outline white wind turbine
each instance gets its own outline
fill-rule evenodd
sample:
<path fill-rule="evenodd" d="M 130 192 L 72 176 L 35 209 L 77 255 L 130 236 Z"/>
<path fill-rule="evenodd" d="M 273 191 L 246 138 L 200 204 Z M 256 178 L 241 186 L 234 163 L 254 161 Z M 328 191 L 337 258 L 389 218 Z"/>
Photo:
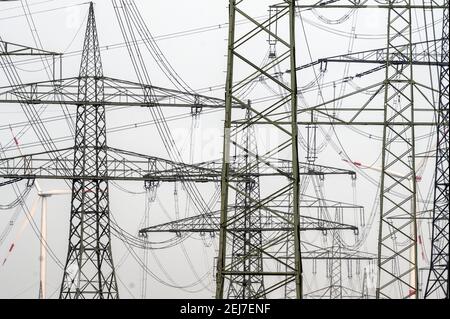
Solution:
<path fill-rule="evenodd" d="M 72 194 L 68 189 L 55 189 L 47 191 L 43 191 L 40 187 L 38 181 L 34 181 L 34 185 L 37 191 L 37 198 L 34 199 L 30 210 L 26 214 L 16 235 L 8 250 L 8 254 L 4 260 L 3 265 L 6 263 L 7 259 L 12 252 L 25 229 L 33 218 L 36 212 L 39 202 L 41 207 L 40 229 L 39 233 L 40 249 L 39 266 L 40 270 L 39 283 L 39 299 L 46 299 L 46 287 L 47 249 L 47 199 L 52 196 L 58 196 Z"/>
<path fill-rule="evenodd" d="M 71 194 L 71 191 L 62 189 L 57 189 L 46 191 L 42 191 L 37 180 L 35 180 L 34 185 L 37 191 L 38 198 L 34 200 L 30 212 L 24 212 L 30 216 L 26 216 L 24 221 L 9 249 L 8 254 L 3 262 L 3 266 L 11 253 L 17 241 L 33 217 L 37 208 L 38 200 L 40 200 L 41 204 L 40 237 L 40 256 L 39 260 L 40 268 L 39 293 L 39 299 L 46 299 L 46 286 L 47 250 L 47 197 L 65 195 Z M 19 142 L 10 126 L 10 130 L 15 144 L 21 156 L 22 153 Z"/>
<path fill-rule="evenodd" d="M 56 196 L 72 194 L 69 190 L 60 189 L 56 189 L 47 191 L 43 191 L 36 180 L 34 185 L 36 186 L 37 194 L 41 202 L 41 209 L 40 232 L 40 259 L 39 257 L 40 265 L 40 273 L 39 296 L 40 299 L 46 299 L 46 279 L 47 257 L 47 253 L 46 249 L 47 243 L 47 199 L 52 196 Z"/>
<path fill-rule="evenodd" d="M 367 169 L 382 173 L 382 168 L 374 166 L 369 166 L 357 161 L 353 161 L 342 158 L 343 161 L 360 168 Z M 412 287 L 417 287 L 416 276 L 416 272 L 411 272 L 409 280 Z M 411 178 L 408 179 L 410 184 L 411 190 L 413 187 L 413 183 L 416 183 L 422 181 L 422 176 L 416 174 L 415 181 Z M 426 162 L 425 159 L 421 159 L 421 161 L 416 164 L 416 173 L 420 171 L 424 166 Z M 409 256 L 410 260 L 416 260 L 416 251 L 413 246 L 409 251 Z M 405 175 L 391 170 L 390 169 L 389 174 L 396 177 L 403 178 Z M 408 297 L 412 297 L 418 292 L 414 290 L 410 290 Z M 413 234 L 414 232 L 414 226 L 415 225 L 411 224 L 410 229 L 410 233 Z M 411 202 L 411 211 L 413 211 L 415 205 Z"/>

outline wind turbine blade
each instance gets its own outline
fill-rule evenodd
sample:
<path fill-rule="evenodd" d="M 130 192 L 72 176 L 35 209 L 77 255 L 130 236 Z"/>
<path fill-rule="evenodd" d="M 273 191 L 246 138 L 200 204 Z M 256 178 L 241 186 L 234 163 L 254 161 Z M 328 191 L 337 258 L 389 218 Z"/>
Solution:
<path fill-rule="evenodd" d="M 30 219 L 26 216 L 25 215 L 21 225 L 21 226 L 18 231 L 8 250 L 7 254 L 4 259 L 2 265 L 3 266 L 6 262 L 8 258 L 11 254 L 16 245 L 16 244 L 22 235 L 24 231 L 30 222 Z M 33 218 L 34 215 L 36 210 L 39 198 L 40 197 L 38 197 L 34 199 L 30 212 L 30 218 Z"/>
<path fill-rule="evenodd" d="M 40 194 L 42 191 L 37 180 L 36 181 L 35 179 L 34 184 L 36 188 L 38 193 Z"/>
<path fill-rule="evenodd" d="M 51 191 L 42 192 L 41 195 L 47 196 L 60 195 L 66 195 L 71 194 L 71 191 L 67 190 L 49 190 Z"/>

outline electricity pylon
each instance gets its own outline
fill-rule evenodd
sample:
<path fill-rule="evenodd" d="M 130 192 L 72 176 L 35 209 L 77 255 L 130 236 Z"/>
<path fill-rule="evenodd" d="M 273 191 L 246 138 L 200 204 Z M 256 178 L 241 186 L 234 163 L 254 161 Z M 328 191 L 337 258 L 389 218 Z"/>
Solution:
<path fill-rule="evenodd" d="M 252 210 L 249 198 L 252 198 L 258 201 L 260 197 L 260 178 L 256 176 L 253 180 L 249 180 L 236 183 L 236 189 L 234 215 L 236 222 L 229 225 L 229 227 L 233 227 L 247 229 L 247 231 L 241 232 L 231 232 L 232 251 L 230 263 L 232 271 L 241 272 L 243 273 L 230 276 L 229 286 L 227 290 L 227 295 L 228 299 L 252 299 L 259 295 L 264 291 L 263 269 L 263 256 L 260 250 L 253 247 L 262 247 L 263 243 L 263 239 L 261 230 L 262 224 L 262 213 L 260 209 Z M 258 173 L 258 166 L 252 163 L 253 159 L 247 153 L 259 154 L 258 153 L 255 131 L 253 125 L 249 125 L 242 133 L 241 140 L 241 144 L 247 152 L 240 150 L 241 156 L 236 168 L 244 174 L 253 173 Z M 251 118 L 251 111 L 247 109 L 246 116 L 247 121 Z"/>
<path fill-rule="evenodd" d="M 381 126 L 383 130 L 381 183 L 380 188 L 380 217 L 378 247 L 378 278 L 376 298 L 418 298 L 417 231 L 416 213 L 417 209 L 417 196 L 415 128 L 419 126 L 436 126 L 435 120 L 427 115 L 435 113 L 435 106 L 428 100 L 422 103 L 426 108 L 416 107 L 415 92 L 423 93 L 422 87 L 430 88 L 420 83 L 413 73 L 413 66 L 449 66 L 445 61 L 437 61 L 426 54 L 422 56 L 414 51 L 417 44 L 412 42 L 412 10 L 448 10 L 448 2 L 434 0 L 429 3 L 414 4 L 411 0 L 386 0 L 383 4 L 373 3 L 369 0 L 362 2 L 349 0 L 350 4 L 339 1 L 311 5 L 300 3 L 297 8 L 309 8 L 314 7 L 326 9 L 350 8 L 361 9 L 367 8 L 383 10 L 387 10 L 387 44 L 379 56 L 374 52 L 362 52 L 329 58 L 331 62 L 384 63 L 384 67 L 378 67 L 367 72 L 372 73 L 379 70 L 385 70 L 384 80 L 339 97 L 324 101 L 304 111 L 304 115 L 311 116 L 313 112 L 321 115 L 323 119 L 311 121 L 304 118 L 299 123 L 313 125 L 366 125 Z M 356 101 L 356 106 L 349 103 L 334 112 L 329 112 L 327 105 L 342 99 L 348 100 L 370 90 L 374 91 L 368 99 Z M 383 103 L 372 108 L 378 94 L 384 94 Z M 435 44 L 427 43 L 436 49 L 436 38 Z"/>
<path fill-rule="evenodd" d="M 229 22 L 226 89 L 225 96 L 225 114 L 221 190 L 221 215 L 216 280 L 216 298 L 222 299 L 224 295 L 224 287 L 238 276 L 252 276 L 259 275 L 264 277 L 264 288 L 253 298 L 264 298 L 273 292 L 280 291 L 285 285 L 294 285 L 298 299 L 302 296 L 302 275 L 300 249 L 299 186 L 299 170 L 297 118 L 297 84 L 295 71 L 291 73 L 289 85 L 285 85 L 278 79 L 270 75 L 268 71 L 277 65 L 295 70 L 295 1 L 285 1 L 288 5 L 282 8 L 271 7 L 271 16 L 260 23 L 254 18 L 258 9 L 266 9 L 265 4 L 258 1 L 241 1 L 229 0 Z M 278 216 L 283 213 L 282 209 L 270 208 L 268 206 L 287 193 L 292 193 L 292 219 L 287 220 L 290 230 L 265 242 L 262 246 L 252 246 L 253 253 L 260 253 L 269 259 L 264 270 L 258 274 L 252 269 L 247 270 L 234 269 L 232 261 L 226 258 L 228 237 L 233 235 L 231 228 L 233 224 L 241 223 L 248 215 L 260 210 L 263 214 Z M 252 115 L 250 122 L 256 124 L 263 123 L 270 127 L 274 135 L 280 134 L 280 141 L 276 146 L 260 151 L 258 155 L 253 154 L 238 142 L 232 142 L 245 123 L 233 119 L 231 106 L 235 103 L 245 104 L 239 91 L 261 76 L 267 77 L 267 81 L 272 85 L 279 86 L 282 90 L 282 97 L 273 102 L 257 107 L 249 106 Z M 230 152 L 233 143 L 237 149 L 244 151 L 255 165 L 263 164 L 265 159 L 276 156 L 285 156 L 292 161 L 292 172 L 275 182 L 260 179 L 260 198 L 254 198 L 254 194 L 244 193 L 229 181 L 232 176 L 230 169 Z M 257 65 L 253 56 L 253 48 L 259 43 L 265 43 L 268 35 L 281 45 L 277 48 L 281 53 L 278 57 L 262 65 Z M 248 207 L 246 213 L 234 217 L 230 212 L 231 191 L 245 197 Z M 280 258 L 270 252 L 284 246 L 287 239 L 293 242 L 294 265 L 287 265 L 286 259 Z M 276 122 L 285 116 L 285 105 L 289 110 L 287 116 L 288 125 L 281 125 Z M 250 24 L 235 24 L 241 18 L 246 20 Z M 282 35 L 276 31 L 276 25 L 286 33 Z M 251 259 L 251 253 L 241 259 Z M 288 270 L 283 270 L 286 265 Z"/>
<path fill-rule="evenodd" d="M 155 87 L 144 84 L 107 78 L 103 74 L 93 6 L 91 2 L 89 12 L 79 75 L 75 77 L 35 83 L 22 84 L 13 63 L 2 64 L 10 82 L 10 87 L 2 88 L 0 103 L 19 103 L 26 112 L 33 112 L 34 105 L 45 104 L 71 104 L 77 107 L 75 146 L 70 148 L 62 149 L 51 148 L 39 153 L 22 155 L 1 160 L 0 177 L 14 180 L 43 178 L 72 180 L 72 195 L 68 254 L 59 298 L 119 298 L 111 249 L 108 180 L 151 181 L 216 181 L 221 174 L 214 171 L 121 150 L 111 148 L 106 145 L 106 127 L 105 106 L 111 105 L 187 107 L 191 108 L 194 104 L 199 107 L 223 107 L 221 100 L 179 91 Z M 5 53 L 6 47 L 2 46 L 0 51 Z"/>
<path fill-rule="evenodd" d="M 437 128 L 436 164 L 435 171 L 435 188 L 433 214 L 432 242 L 430 264 L 430 270 L 425 291 L 424 298 L 442 298 L 449 299 L 449 266 L 450 233 L 449 210 L 449 180 L 450 176 L 449 167 L 449 145 L 450 141 L 449 136 L 449 96 L 450 92 L 449 83 L 449 16 L 449 1 L 445 0 L 446 8 L 443 13 L 442 28 L 441 52 L 440 57 L 442 64 L 439 69 L 439 94 Z"/>
<path fill-rule="evenodd" d="M 111 253 L 109 227 L 108 180 L 125 181 L 166 182 L 183 181 L 218 182 L 221 177 L 221 162 L 204 163 L 199 165 L 189 165 L 117 149 L 107 146 L 105 130 L 106 126 L 105 107 L 111 105 L 122 105 L 146 107 L 162 106 L 173 107 L 183 107 L 223 108 L 224 104 L 222 100 L 194 94 L 105 77 L 102 70 L 93 8 L 92 4 L 89 9 L 88 23 L 79 77 L 24 84 L 9 77 L 11 86 L 0 90 L 0 103 L 18 103 L 30 110 L 33 106 L 42 104 L 57 105 L 77 105 L 76 146 L 64 149 L 52 149 L 41 152 L 2 159 L 0 163 L 0 177 L 11 179 L 49 179 L 72 180 L 73 191 L 71 221 L 70 244 L 63 283 L 60 298 L 114 298 L 118 296 Z M 289 176 L 299 165 L 298 161 L 278 160 L 279 159 L 264 161 L 264 171 L 257 172 L 259 176 Z M 303 171 L 320 176 L 330 173 L 337 174 L 348 174 L 348 171 L 319 166 L 312 168 L 304 166 Z M 234 176 L 228 179 L 232 182 L 254 177 L 250 174 L 240 174 L 239 169 L 231 167 Z M 247 106 L 233 102 L 231 108 L 245 108 Z M 9 71 L 14 72 L 14 64 L 8 64 Z"/>
<path fill-rule="evenodd" d="M 92 179 L 80 179 L 75 177 L 72 181 L 72 194 L 68 251 L 60 294 L 60 298 L 69 299 L 87 298 L 116 299 L 119 295 L 116 279 L 111 247 L 109 195 L 108 180 L 103 179 L 108 176 L 107 166 L 106 129 L 105 106 L 102 102 L 104 97 L 103 69 L 100 54 L 93 4 L 90 3 L 78 82 L 78 99 L 86 104 L 77 105 L 75 132 L 74 163 L 73 171 L 75 176 L 92 176 Z"/>
<path fill-rule="evenodd" d="M 415 145 L 414 110 L 415 106 L 414 101 L 413 74 L 411 42 L 412 38 L 412 22 L 411 9 L 407 7 L 411 4 L 411 0 L 390 1 L 389 4 L 404 5 L 402 9 L 388 9 L 387 48 L 384 88 L 384 114 L 380 202 L 379 255 L 379 268 L 377 298 L 408 297 L 418 298 L 417 289 L 418 276 L 417 253 L 417 224 L 416 220 L 417 204 L 416 168 L 415 161 Z M 401 65 L 392 64 L 390 59 L 400 56 L 406 62 Z M 398 192 L 404 195 L 403 199 L 399 199 L 392 192 Z M 394 291 L 398 288 L 401 293 L 398 297 Z M 407 215 L 406 219 L 399 219 L 399 215 Z M 388 171 L 394 171 L 402 176 L 394 175 Z M 381 260 L 381 256 L 387 256 L 386 260 Z M 402 242 L 402 247 L 397 246 Z"/>
<path fill-rule="evenodd" d="M 260 272 L 271 283 L 254 297 L 265 297 L 281 288 L 293 285 L 297 298 L 302 296 L 301 282 L 299 172 L 297 141 L 297 124 L 316 125 L 382 125 L 384 133 L 383 140 L 380 206 L 379 269 L 377 297 L 417 297 L 416 185 L 414 127 L 435 125 L 433 121 L 418 122 L 413 93 L 418 84 L 413 77 L 412 65 L 437 65 L 428 63 L 415 63 L 411 31 L 411 9 L 448 9 L 448 0 L 443 6 L 434 0 L 428 5 L 412 5 L 410 0 L 387 0 L 385 4 L 352 1 L 343 5 L 339 1 L 319 2 L 310 5 L 296 6 L 296 1 L 287 1 L 270 7 L 270 17 L 262 22 L 254 18 L 247 6 L 252 0 L 230 1 L 230 21 L 226 94 L 226 106 L 221 185 L 222 193 L 220 229 L 220 249 L 217 267 L 217 297 L 222 299 L 225 282 L 237 276 L 253 276 L 256 272 L 235 271 L 227 258 L 227 237 L 232 237 L 232 224 L 245 221 L 245 213 L 237 219 L 227 213 L 232 210 L 230 191 L 242 195 L 237 176 L 244 176 L 244 169 L 233 170 L 230 161 L 230 149 L 232 144 L 263 166 L 267 166 L 277 173 L 261 182 L 259 197 L 248 193 L 243 195 L 249 203 L 248 213 L 258 212 L 283 218 L 289 226 L 285 238 L 277 237 L 267 244 L 252 249 L 265 256 L 273 270 Z M 326 101 L 307 110 L 297 111 L 296 74 L 292 71 L 289 85 L 284 84 L 267 71 L 282 64 L 290 70 L 295 70 L 295 7 L 340 8 L 378 8 L 388 10 L 388 43 L 383 57 L 386 73 L 383 81 L 338 98 L 346 98 L 373 88 L 377 92 L 363 104 L 343 106 L 341 112 L 330 114 L 326 106 L 337 99 Z M 34 167 L 32 156 L 4 160 L 3 177 L 14 178 L 31 178 L 42 176 L 80 180 L 80 185 L 94 183 L 96 194 L 107 194 L 107 183 L 109 179 L 151 180 L 156 172 L 155 180 L 176 180 L 182 178 L 217 180 L 217 172 L 208 168 L 189 166 L 108 148 L 106 144 L 106 135 L 95 131 L 95 136 L 105 138 L 93 147 L 87 146 L 89 139 L 69 150 L 74 157 L 95 161 L 104 172 L 112 172 L 105 175 L 96 168 L 94 173 L 84 172 L 82 176 L 74 170 L 84 166 L 73 160 L 72 172 L 67 173 L 67 166 L 58 166 L 58 150 L 50 154 L 54 157 L 49 166 Z M 155 103 L 146 85 L 106 78 L 101 74 L 99 78 L 79 77 L 53 82 L 44 82 L 16 86 L 0 94 L 0 103 L 16 102 L 30 104 L 76 104 L 81 117 L 91 115 L 103 121 L 105 105 L 136 105 L 150 107 Z M 448 268 L 448 223 L 448 180 L 448 149 L 438 144 L 436 184 L 443 187 L 436 192 L 433 241 L 433 250 L 439 258 L 447 256 L 447 275 Z M 251 122 L 262 124 L 281 135 L 281 141 L 256 155 L 233 139 L 242 129 L 243 122 L 232 117 L 236 104 L 251 111 Z M 278 100 L 250 106 L 245 104 L 240 93 L 253 81 L 261 77 L 271 85 L 281 88 L 283 92 Z M 448 60 L 439 62 L 447 70 L 441 73 L 441 85 L 439 113 L 438 139 L 448 146 Z M 261 66 L 254 63 L 254 44 L 261 40 L 266 41 L 267 36 L 281 54 L 275 59 Z M 289 218 L 284 210 L 273 204 L 286 193 L 292 195 L 292 211 Z M 169 99 L 178 98 L 186 105 L 192 96 L 154 87 Z M 147 159 L 148 163 L 168 165 L 172 170 L 162 171 L 147 167 L 137 160 L 129 160 L 130 156 Z M 136 168 L 124 172 L 108 160 L 118 155 L 128 159 L 126 168 Z M 289 170 L 271 166 L 274 156 L 285 157 L 291 166 Z M 276 254 L 283 248 L 286 242 L 295 263 L 290 263 Z M 367 107 L 379 92 L 384 92 L 383 104 L 373 108 Z M 440 194 L 447 197 L 447 206 L 442 206 L 443 215 L 435 213 Z M 93 55 L 90 72 L 96 74 L 100 59 Z M 236 24 L 237 15 L 251 22 L 250 27 Z M 213 99 L 203 99 L 207 106 L 220 107 Z M 316 116 L 310 116 L 315 112 L 327 118 L 319 123 Z M 307 120 L 297 121 L 297 113 L 309 116 Z M 440 261 L 436 259 L 431 269 L 440 269 Z M 88 108 L 99 110 L 102 114 L 86 112 Z M 180 167 L 188 169 L 188 175 L 181 174 Z M 373 112 L 374 116 L 364 117 L 366 110 Z M 82 196 L 80 203 L 85 200 L 84 189 L 80 188 Z M 8 165 L 15 160 L 20 162 L 18 166 Z M 439 274 L 437 281 L 443 282 L 445 277 Z M 96 204 L 108 204 L 96 198 Z M 240 81 L 234 82 L 234 77 L 239 77 Z"/>

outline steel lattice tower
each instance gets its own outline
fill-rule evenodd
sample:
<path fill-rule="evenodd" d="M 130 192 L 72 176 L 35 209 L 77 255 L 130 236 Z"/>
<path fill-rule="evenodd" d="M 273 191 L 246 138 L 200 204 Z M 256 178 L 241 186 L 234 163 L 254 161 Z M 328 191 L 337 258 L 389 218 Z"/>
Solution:
<path fill-rule="evenodd" d="M 73 172 L 74 176 L 92 176 L 92 179 L 73 179 L 68 253 L 60 295 L 60 298 L 119 298 L 115 275 L 111 247 L 108 180 L 104 179 L 108 176 L 107 167 L 105 107 L 102 103 L 104 92 L 103 73 L 93 7 L 92 2 L 90 5 L 80 69 L 78 83 L 78 101 L 89 103 L 77 105 L 74 160 Z"/>
<path fill-rule="evenodd" d="M 343 295 L 342 276 L 342 261 L 339 257 L 341 256 L 342 252 L 342 245 L 340 236 L 340 232 L 336 230 L 332 232 L 332 246 L 330 250 L 331 257 L 330 264 L 330 286 L 329 293 L 330 299 L 342 299 Z M 338 222 L 342 222 L 343 218 L 343 214 L 342 209 L 336 209 L 334 221 Z"/>
<path fill-rule="evenodd" d="M 237 218 L 235 223 L 233 223 L 233 228 L 240 229 L 232 233 L 232 250 L 231 263 L 233 271 L 240 271 L 244 273 L 231 276 L 228 291 L 228 299 L 250 299 L 260 295 L 264 288 L 263 276 L 260 274 L 263 270 L 263 256 L 261 252 L 253 247 L 262 247 L 261 214 L 261 209 L 251 210 L 251 203 L 248 198 L 260 199 L 259 176 L 250 180 L 241 181 L 236 184 L 237 192 L 236 191 L 234 217 L 243 216 L 243 218 Z M 257 145 L 254 127 L 249 123 L 243 134 L 241 144 L 245 149 L 238 159 L 237 165 L 237 169 L 241 170 L 244 175 L 253 174 L 258 174 L 259 170 L 248 153 L 257 154 Z M 251 112 L 247 110 L 246 120 L 251 119 Z"/>
<path fill-rule="evenodd" d="M 417 261 L 416 189 L 415 151 L 413 78 L 411 38 L 412 37 L 410 0 L 389 0 L 389 5 L 397 5 L 388 9 L 386 71 L 384 85 L 384 114 L 380 203 L 380 222 L 378 256 L 379 274 L 378 272 L 377 298 L 395 298 L 412 297 L 417 298 L 417 284 L 418 280 Z M 405 63 L 400 66 L 390 62 L 400 57 Z M 399 193 L 404 196 L 400 198 L 393 193 Z"/>
<path fill-rule="evenodd" d="M 449 1 L 446 0 L 443 15 L 443 22 L 441 54 L 441 60 L 444 64 L 440 65 L 439 84 L 439 100 L 437 130 L 436 164 L 435 173 L 435 192 L 433 218 L 432 241 L 430 268 L 424 298 L 428 298 L 439 297 L 449 299 L 449 248 L 450 233 L 449 216 L 449 144 L 450 141 L 448 128 L 449 118 L 449 37 Z"/>
<path fill-rule="evenodd" d="M 299 179 L 298 136 L 297 119 L 297 80 L 295 72 L 291 72 L 289 84 L 285 84 L 269 74 L 270 70 L 278 66 L 294 70 L 296 66 L 295 53 L 295 1 L 292 0 L 270 6 L 271 16 L 260 23 L 256 18 L 255 13 L 258 9 L 267 10 L 266 4 L 252 0 L 243 1 L 229 0 L 229 23 L 226 90 L 225 95 L 225 114 L 221 188 L 221 210 L 219 244 L 216 279 L 216 298 L 222 299 L 224 295 L 224 286 L 238 276 L 252 276 L 259 275 L 264 277 L 264 289 L 252 298 L 263 298 L 272 292 L 282 292 L 286 285 L 294 285 L 297 299 L 302 297 L 302 275 L 300 250 Z M 244 195 L 231 181 L 235 173 L 230 170 L 230 152 L 232 141 L 238 133 L 248 123 L 248 119 L 232 119 L 232 106 L 235 102 L 252 111 L 251 123 L 264 125 L 279 137 L 279 143 L 267 147 L 256 156 L 238 144 L 234 145 L 237 149 L 245 151 L 255 164 L 263 165 L 267 158 L 284 155 L 292 162 L 292 170 L 276 181 L 260 180 L 260 198 Z M 271 268 L 261 272 L 234 270 L 231 262 L 227 257 L 227 239 L 233 235 L 230 226 L 246 216 L 258 210 L 288 222 L 290 226 L 289 230 L 266 241 L 260 247 L 252 247 L 252 251 L 261 253 Z M 267 82 L 281 89 L 281 97 L 264 105 L 250 106 L 242 102 L 241 90 L 260 77 L 267 77 Z M 267 36 L 277 40 L 280 54 L 262 65 L 256 65 L 254 61 L 254 46 L 267 41 Z M 230 214 L 229 192 L 238 192 L 246 197 L 246 201 L 250 204 L 247 213 L 236 216 Z M 286 212 L 274 207 L 276 202 L 288 193 L 292 193 L 292 218 L 288 219 L 281 217 Z M 287 241 L 291 242 L 293 249 L 292 255 L 293 263 L 288 263 L 285 256 L 279 256 Z M 250 23 L 243 26 L 235 22 L 241 18 Z M 242 263 L 246 259 L 252 260 L 253 253 L 242 256 Z M 278 29 L 283 29 L 283 33 L 278 33 Z"/>

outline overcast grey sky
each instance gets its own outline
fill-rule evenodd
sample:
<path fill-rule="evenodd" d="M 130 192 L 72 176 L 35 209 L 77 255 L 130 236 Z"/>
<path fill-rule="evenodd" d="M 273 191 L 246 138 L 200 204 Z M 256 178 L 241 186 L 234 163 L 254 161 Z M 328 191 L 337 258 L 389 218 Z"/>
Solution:
<path fill-rule="evenodd" d="M 195 90 L 225 84 L 228 8 L 225 0 L 168 1 L 154 0 L 150 1 L 136 1 L 146 22 L 162 51 L 179 75 Z M 379 10 L 363 10 L 357 13 L 349 11 L 329 12 L 306 12 L 302 14 L 303 24 L 297 18 L 297 59 L 299 65 L 327 56 L 381 47 L 385 46 L 386 13 Z M 217 239 L 194 235 L 179 246 L 149 251 L 149 268 L 158 280 L 149 276 L 146 298 L 211 298 L 214 293 L 214 273 Z M 0 246 L 0 263 L 7 254 L 9 259 L 0 269 L 0 298 L 36 298 L 38 293 L 39 271 L 39 243 L 34 229 L 28 225 L 21 234 L 20 229 L 26 219 L 23 210 L 0 210 L 0 233 L 11 230 Z M 77 76 L 84 32 L 88 7 L 84 1 L 66 0 L 28 0 L 38 34 L 45 49 L 64 53 L 63 77 Z M 318 134 L 318 144 L 323 145 L 317 163 L 343 168 L 356 169 L 342 161 L 342 149 L 354 160 L 376 167 L 380 166 L 381 128 L 337 128 L 334 132 L 326 128 Z M 364 205 L 367 223 L 373 223 L 365 244 L 359 248 L 375 253 L 377 229 L 376 183 L 379 179 L 379 171 L 367 169 L 353 182 L 347 177 L 331 177 L 324 182 L 323 188 L 326 198 Z M 168 123 L 185 160 L 189 161 L 190 135 L 194 136 L 194 162 L 220 158 L 222 149 L 223 111 L 200 116 L 197 126 L 193 128 L 191 117 Z M 122 79 L 137 80 L 125 48 L 113 46 L 124 42 L 110 0 L 94 1 L 100 45 L 109 47 L 101 51 L 105 75 Z M 122 183 L 118 186 L 111 184 L 111 213 L 122 228 L 133 234 L 137 233 L 145 211 L 145 194 L 140 183 Z M 66 257 L 70 195 L 62 195 L 48 200 L 48 243 L 57 258 L 63 263 Z M 154 126 L 147 126 L 108 135 L 108 145 L 145 154 L 169 158 Z M 35 46 L 31 30 L 20 1 L 0 4 L 0 36 L 6 41 Z M 121 297 L 139 298 L 141 293 L 142 270 L 121 242 L 114 237 L 113 248 Z M 150 225 L 174 219 L 174 184 L 166 184 L 158 189 L 157 200 L 150 205 Z M 9 130 L 8 125 L 25 120 L 25 116 L 17 105 L 0 105 L 0 142 L 2 146 L 8 145 L 17 129 Z M 147 109 L 127 109 L 107 112 L 108 128 L 151 120 Z M 17 65 L 23 83 L 48 79 L 40 61 Z M 49 257 L 48 291 L 51 298 L 57 298 L 63 270 Z M 347 72 L 342 64 L 329 69 L 323 76 L 323 83 L 330 83 L 368 68 L 352 65 Z M 384 72 L 334 87 L 339 92 L 348 92 L 373 81 L 381 81 Z M 148 55 L 146 60 L 153 85 L 173 88 Z M 427 161 L 422 168 L 423 181 L 419 184 L 422 198 L 426 199 L 429 191 L 433 168 L 433 161 Z M 48 128 L 54 138 L 68 137 L 69 131 L 64 121 L 48 123 Z M 306 291 L 324 286 L 323 278 L 317 278 L 306 264 Z M 419 152 L 427 150 L 434 142 L 428 129 L 422 129 L 417 135 L 426 136 L 417 143 Z M 315 75 L 310 70 L 298 73 L 298 87 L 307 87 Z M 15 197 L 12 186 L 0 188 L 0 204 L 5 204 Z M 180 205 L 181 216 L 195 214 L 194 210 L 186 206 L 186 196 L 181 188 Z M 39 181 L 44 190 L 69 188 L 62 182 Z M 301 108 L 318 101 L 318 91 L 304 93 L 306 103 L 300 101 Z M 269 50 L 265 41 L 261 41 L 261 47 L 254 48 L 256 62 Z M 304 238 L 314 242 L 324 242 L 327 237 L 317 233 L 305 233 Z M 216 184 L 198 186 L 207 199 L 214 193 Z M 31 130 L 18 141 L 23 145 L 37 141 Z M 266 144 L 271 137 L 264 130 L 257 128 L 259 142 Z M 61 111 L 55 108 L 47 108 L 42 117 L 61 115 Z M 254 97 L 259 94 L 272 95 L 271 91 L 259 83 Z M 26 201 L 29 209 L 37 198 L 36 191 L 32 190 Z M 206 93 L 219 98 L 225 97 L 223 87 Z M 255 16 L 267 15 L 267 10 L 259 3 L 255 8 Z M 347 283 L 360 290 L 362 276 Z M 166 116 L 190 112 L 186 110 L 165 110 Z M 417 74 L 425 83 L 428 79 L 426 71 L 418 70 Z M 5 77 L 0 71 L 0 87 L 9 85 Z M 10 156 L 18 154 L 17 148 L 12 147 L 5 153 Z M 57 144 L 62 147 L 74 145 L 70 139 Z M 172 235 L 154 236 L 155 241 L 169 239 Z M 39 147 L 24 148 L 23 153 L 39 150 Z M 353 214 L 344 221 L 357 224 Z M 428 227 L 423 225 L 424 238 L 429 238 Z M 314 196 L 314 186 L 310 183 L 307 192 Z M 12 242 L 16 244 L 10 256 L 7 252 Z M 423 24 L 420 16 L 416 16 L 416 27 Z M 37 226 L 40 220 L 38 209 L 34 218 Z M 181 289 L 176 286 L 187 286 L 200 281 L 192 287 Z M 347 238 L 350 244 L 355 240 L 351 234 Z M 325 23 L 338 20 L 340 16 L 343 23 Z M 300 127 L 300 133 L 305 137 L 305 129 Z M 301 160 L 306 157 L 301 147 Z M 135 250 L 142 259 L 143 251 Z M 323 93 L 331 97 L 331 89 Z M 421 204 L 421 208 L 430 208 L 428 204 Z M 420 259 L 421 266 L 427 261 Z M 352 27 L 356 33 L 352 38 Z"/>

